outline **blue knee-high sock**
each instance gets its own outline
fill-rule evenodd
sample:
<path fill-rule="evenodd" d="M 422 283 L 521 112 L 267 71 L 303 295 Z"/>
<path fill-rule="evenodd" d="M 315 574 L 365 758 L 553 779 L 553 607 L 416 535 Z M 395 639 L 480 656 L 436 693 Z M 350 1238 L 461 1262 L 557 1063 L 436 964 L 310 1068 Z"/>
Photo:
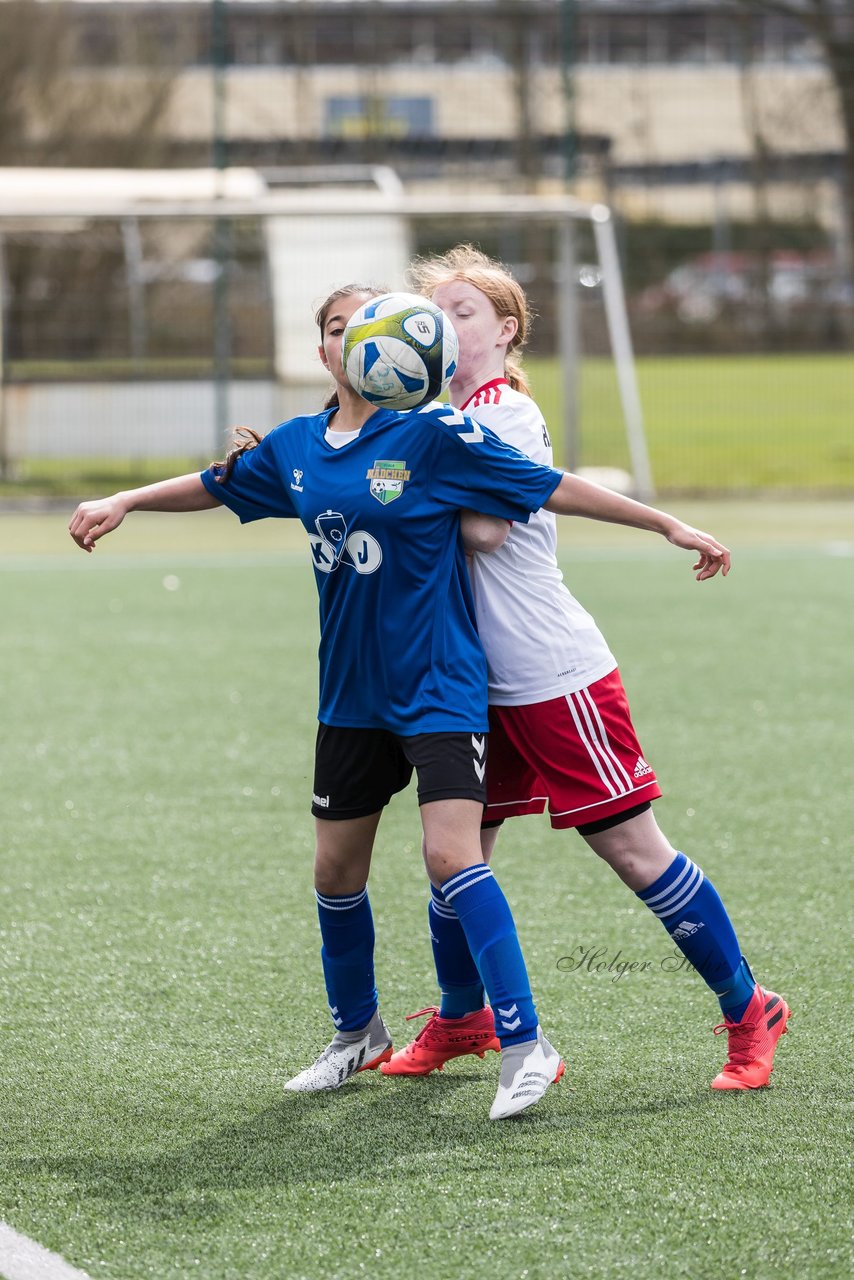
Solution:
<path fill-rule="evenodd" d="M 740 1021 L 754 992 L 755 982 L 741 951 L 737 937 L 727 912 L 715 888 L 697 865 L 679 851 L 665 872 L 649 886 L 636 894 L 659 919 L 674 942 L 718 997 L 723 1014 L 732 1021 Z"/>
<path fill-rule="evenodd" d="M 533 1039 L 536 1035 L 537 1018 L 526 969 L 510 908 L 489 867 L 481 862 L 449 878 L 440 887 L 446 903 L 455 909 L 493 1010 L 497 1037 L 503 1047 Z"/>
<path fill-rule="evenodd" d="M 440 890 L 431 884 L 431 899 L 428 909 L 428 920 L 435 967 L 441 995 L 439 1015 L 443 1018 L 459 1018 L 484 1007 L 484 988 L 464 931 L 454 908 L 446 903 Z"/>
<path fill-rule="evenodd" d="M 369 1023 L 379 1005 L 374 976 L 374 925 L 366 888 L 353 895 L 336 896 L 316 894 L 322 942 L 321 957 L 330 1011 L 336 1029 L 342 1031 L 360 1030 Z"/>

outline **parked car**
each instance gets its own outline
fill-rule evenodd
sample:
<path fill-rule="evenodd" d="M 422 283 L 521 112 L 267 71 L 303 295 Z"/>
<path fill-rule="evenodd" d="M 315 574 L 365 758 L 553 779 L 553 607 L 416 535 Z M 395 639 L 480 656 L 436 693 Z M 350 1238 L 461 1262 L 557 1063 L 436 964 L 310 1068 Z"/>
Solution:
<path fill-rule="evenodd" d="M 661 284 L 648 287 L 636 299 L 637 308 L 648 313 L 673 312 L 685 324 L 710 324 L 733 310 L 744 312 L 771 310 L 777 319 L 785 319 L 794 312 L 815 307 L 854 308 L 854 280 L 841 277 L 831 255 L 825 252 L 804 254 L 789 250 L 778 250 L 766 257 L 753 252 L 706 252 L 673 269 Z"/>

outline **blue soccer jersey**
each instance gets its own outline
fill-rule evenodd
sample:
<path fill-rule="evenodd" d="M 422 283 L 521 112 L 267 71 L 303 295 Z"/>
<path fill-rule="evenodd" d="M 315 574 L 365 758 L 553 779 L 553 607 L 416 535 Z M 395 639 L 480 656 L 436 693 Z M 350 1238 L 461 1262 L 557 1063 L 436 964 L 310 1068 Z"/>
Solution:
<path fill-rule="evenodd" d="M 404 413 L 378 409 L 351 442 L 336 450 L 324 438 L 333 410 L 285 422 L 238 458 L 227 483 L 218 482 L 215 467 L 201 473 L 206 489 L 246 522 L 265 517 L 299 518 L 307 531 L 320 600 L 320 721 L 333 726 L 383 728 L 404 736 L 443 731 L 487 731 L 486 664 L 477 632 L 459 525 L 459 509 L 465 507 L 522 523 L 550 497 L 564 473 L 535 463 L 451 407 L 435 403 Z"/>

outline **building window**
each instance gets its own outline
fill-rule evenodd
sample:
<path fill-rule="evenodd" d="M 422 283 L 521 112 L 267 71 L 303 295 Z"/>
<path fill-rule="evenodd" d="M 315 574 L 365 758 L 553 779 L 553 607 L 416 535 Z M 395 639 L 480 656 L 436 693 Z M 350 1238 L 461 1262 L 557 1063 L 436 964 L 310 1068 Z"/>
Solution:
<path fill-rule="evenodd" d="M 433 104 L 431 99 L 424 97 L 396 97 L 343 96 L 328 98 L 325 105 L 325 136 L 351 139 L 376 137 L 395 138 L 429 137 L 434 135 Z"/>

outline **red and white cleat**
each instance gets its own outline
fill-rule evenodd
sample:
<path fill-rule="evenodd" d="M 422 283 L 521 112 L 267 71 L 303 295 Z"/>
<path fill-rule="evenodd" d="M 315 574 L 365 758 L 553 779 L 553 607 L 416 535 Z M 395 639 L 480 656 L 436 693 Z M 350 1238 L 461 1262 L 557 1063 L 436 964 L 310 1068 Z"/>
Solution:
<path fill-rule="evenodd" d="M 728 1032 L 728 1060 L 721 1071 L 710 1084 L 713 1089 L 724 1090 L 761 1088 L 769 1083 L 777 1042 L 786 1031 L 791 1012 L 786 1002 L 778 995 L 757 985 L 742 1020 L 736 1023 L 726 1020 L 714 1028 L 715 1034 Z"/>

